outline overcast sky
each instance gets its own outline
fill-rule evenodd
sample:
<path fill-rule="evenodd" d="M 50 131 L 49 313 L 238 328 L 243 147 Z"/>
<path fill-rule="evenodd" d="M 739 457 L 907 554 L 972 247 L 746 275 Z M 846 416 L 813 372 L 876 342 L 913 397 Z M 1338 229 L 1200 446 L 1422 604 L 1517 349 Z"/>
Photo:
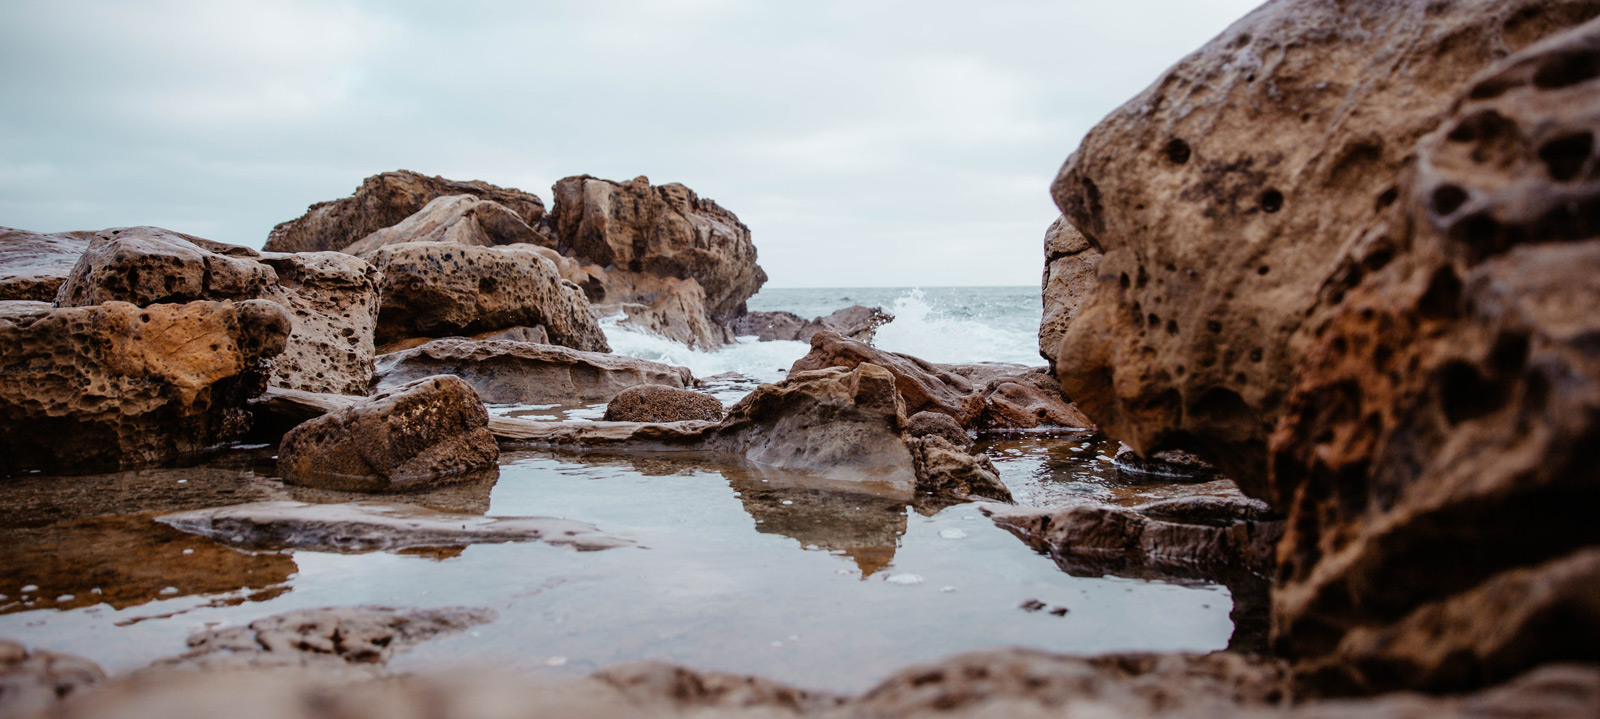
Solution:
<path fill-rule="evenodd" d="M 992 0 L 977 2 L 576 0 L 572 2 L 323 2 L 312 0 L 105 2 L 6 0 L 0 12 L 0 224 L 43 232 L 149 224 L 258 248 L 274 224 L 300 215 L 309 203 L 348 195 L 367 175 L 398 168 L 522 188 L 549 200 L 553 181 L 574 174 L 681 182 L 733 211 L 750 226 L 772 286 L 1018 285 L 1038 283 L 1043 232 L 1057 214 L 1047 190 L 1056 171 L 1092 124 L 1252 8 L 1256 0 Z"/>

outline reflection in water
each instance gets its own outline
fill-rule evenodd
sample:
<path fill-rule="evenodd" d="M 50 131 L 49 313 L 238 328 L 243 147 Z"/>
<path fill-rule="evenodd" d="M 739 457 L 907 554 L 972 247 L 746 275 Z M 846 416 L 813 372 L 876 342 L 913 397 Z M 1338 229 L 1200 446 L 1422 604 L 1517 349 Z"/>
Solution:
<path fill-rule="evenodd" d="M 745 509 L 755 521 L 757 532 L 782 535 L 797 539 L 805 549 L 819 549 L 847 556 L 854 560 L 863 579 L 891 565 L 899 542 L 907 527 L 906 500 L 891 495 L 856 493 L 820 489 L 776 478 L 770 473 L 757 474 L 739 471 L 724 471 Z"/>
<path fill-rule="evenodd" d="M 1243 497 L 1231 479 L 1192 483 L 1157 476 L 1140 476 L 1118 471 L 1112 460 L 1120 445 L 1096 432 L 1058 437 L 1027 435 L 980 441 L 978 447 L 990 456 L 1019 505 L 1045 507 L 1062 507 L 1084 504 L 1135 506 L 1166 499 L 1195 496 Z"/>
<path fill-rule="evenodd" d="M 404 503 L 444 512 L 463 514 L 485 515 L 489 508 L 492 491 L 499 478 L 499 469 L 498 467 L 452 478 L 446 483 L 425 491 L 397 493 L 363 493 L 285 485 L 286 498 L 296 501 L 317 504 L 360 502 Z"/>

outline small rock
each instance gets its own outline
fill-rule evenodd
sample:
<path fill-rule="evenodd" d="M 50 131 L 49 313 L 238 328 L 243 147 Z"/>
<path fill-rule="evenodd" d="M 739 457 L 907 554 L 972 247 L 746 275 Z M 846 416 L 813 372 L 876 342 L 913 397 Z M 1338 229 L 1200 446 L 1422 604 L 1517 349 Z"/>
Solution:
<path fill-rule="evenodd" d="M 688 420 L 721 421 L 723 413 L 722 404 L 713 396 L 689 390 L 657 385 L 639 385 L 622 390 L 607 406 L 604 416 L 604 421 L 655 422 L 671 422 Z"/>

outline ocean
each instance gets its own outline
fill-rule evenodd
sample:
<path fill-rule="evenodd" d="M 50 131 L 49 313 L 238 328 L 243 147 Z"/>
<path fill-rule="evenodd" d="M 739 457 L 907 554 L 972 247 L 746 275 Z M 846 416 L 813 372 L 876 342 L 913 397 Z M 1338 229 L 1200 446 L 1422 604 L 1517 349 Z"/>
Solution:
<path fill-rule="evenodd" d="M 996 287 L 858 288 L 767 288 L 746 303 L 751 311 L 789 311 L 809 320 L 855 304 L 878 307 L 895 316 L 895 320 L 879 329 L 872 345 L 939 363 L 1004 362 L 1036 366 L 1044 363 L 1037 351 L 1037 331 L 1043 310 L 1038 286 Z M 789 341 L 760 342 L 750 337 L 714 352 L 696 352 L 680 344 L 619 325 L 616 317 L 601 322 L 614 353 L 689 367 L 700 379 L 733 371 L 760 382 L 778 381 L 790 365 L 809 351 L 808 343 Z"/>

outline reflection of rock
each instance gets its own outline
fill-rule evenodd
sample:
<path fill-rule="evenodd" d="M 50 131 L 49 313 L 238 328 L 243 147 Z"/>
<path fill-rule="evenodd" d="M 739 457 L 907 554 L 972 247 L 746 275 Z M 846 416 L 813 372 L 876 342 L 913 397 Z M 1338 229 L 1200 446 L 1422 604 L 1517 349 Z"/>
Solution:
<path fill-rule="evenodd" d="M 0 474 L 34 467 L 56 473 L 152 464 L 195 452 L 244 432 L 250 419 L 241 408 L 247 399 L 259 395 L 266 381 L 268 360 L 282 351 L 291 326 L 285 311 L 270 302 L 255 300 L 236 303 L 157 304 L 143 309 L 123 302 L 59 309 L 32 304 L 0 312 L 0 420 Z"/>
<path fill-rule="evenodd" d="M 494 469 L 499 455 L 495 439 L 487 429 L 488 413 L 474 391 L 465 381 L 447 374 L 423 378 L 380 392 L 337 411 L 302 423 L 284 436 L 279 449 L 278 472 L 286 483 L 350 491 L 402 491 L 430 488 L 471 472 Z"/>
<path fill-rule="evenodd" d="M 23 300 L 53 302 L 59 287 L 66 279 L 94 236 L 94 232 L 73 232 L 53 234 L 43 234 L 8 228 L 0 227 L 0 301 Z"/>
<path fill-rule="evenodd" d="M 827 316 L 806 320 L 792 313 L 783 311 L 769 312 L 754 311 L 743 314 L 730 323 L 733 333 L 738 336 L 755 336 L 760 341 L 782 340 L 808 342 L 815 333 L 826 330 L 855 341 L 870 342 L 873 338 L 877 328 L 892 321 L 894 317 L 879 308 L 856 305 L 833 312 Z"/>
<path fill-rule="evenodd" d="M 620 392 L 607 404 L 603 420 L 608 421 L 651 422 L 696 421 L 721 421 L 723 413 L 722 403 L 713 396 L 689 390 L 651 384 L 631 387 Z"/>
<path fill-rule="evenodd" d="M 731 485 L 737 492 L 744 508 L 756 522 L 757 532 L 789 536 L 805 547 L 843 554 L 854 559 L 864 578 L 890 565 L 907 524 L 905 500 L 898 497 L 816 488 L 804 478 L 786 477 L 781 473 L 725 470 Z"/>
<path fill-rule="evenodd" d="M 4 613 L 45 608 L 65 609 L 103 604 L 119 609 L 182 596 L 232 594 L 238 601 L 275 596 L 296 570 L 295 562 L 286 555 L 242 553 L 156 523 L 150 513 L 130 515 L 74 518 L 39 527 L 7 529 L 0 538 L 0 594 L 32 601 L 0 609 Z M 38 588 L 24 596 L 19 589 L 31 585 Z"/>
<path fill-rule="evenodd" d="M 693 386 L 694 378 L 688 369 L 614 354 L 586 352 L 558 346 L 509 341 L 478 341 L 456 338 L 446 338 L 378 357 L 378 389 L 384 389 L 428 376 L 444 374 L 458 377 L 470 384 L 484 402 L 516 404 L 564 404 L 608 401 L 625 389 L 641 385 L 659 385 L 676 388 Z"/>
<path fill-rule="evenodd" d="M 1101 255 L 1100 250 L 1090 245 L 1087 239 L 1063 217 L 1058 217 L 1052 224 L 1046 234 L 1044 244 L 1045 266 L 1041 282 L 1041 289 L 1044 307 L 1038 334 L 1040 356 L 1047 360 L 1053 374 L 1062 336 L 1092 291 L 1096 279 L 1095 274 Z"/>
<path fill-rule="evenodd" d="M 105 680 L 105 673 L 96 663 L 80 657 L 52 652 L 36 648 L 30 652 L 21 644 L 0 638 L 0 716 L 9 717 L 32 716 Z"/>
<path fill-rule="evenodd" d="M 450 478 L 449 482 L 426 488 L 406 491 L 402 499 L 406 504 L 451 513 L 485 515 L 490 508 L 492 492 L 500 477 L 497 469 L 473 472 Z M 370 492 L 357 492 L 283 484 L 282 491 L 271 497 L 316 504 L 334 504 L 352 502 L 368 502 L 374 499 Z M 214 502 L 207 507 L 219 506 Z"/>
<path fill-rule="evenodd" d="M 1000 479 L 998 472 L 987 456 L 980 453 L 973 454 L 941 436 L 930 435 L 906 439 L 906 445 L 911 451 L 917 474 L 918 493 L 958 501 L 972 501 L 979 498 L 1008 502 L 1013 501 L 1011 493 Z"/>
<path fill-rule="evenodd" d="M 461 632 L 473 626 L 494 621 L 496 613 L 488 608 L 446 607 L 435 609 L 402 609 L 378 606 L 364 606 L 297 610 L 256 620 L 245 626 L 213 629 L 194 634 L 187 639 L 190 650 L 179 656 L 152 664 L 152 670 L 234 670 L 246 668 L 341 668 L 339 664 L 383 665 L 398 651 L 440 635 Z"/>
<path fill-rule="evenodd" d="M 118 300 L 142 306 L 158 303 L 184 303 L 201 300 L 247 300 L 267 296 L 277 279 L 273 269 L 256 261 L 256 251 L 218 243 L 156 227 L 135 227 L 105 230 L 97 233 L 59 290 L 56 300 L 61 307 L 87 306 Z"/>
<path fill-rule="evenodd" d="M 157 520 L 182 531 L 200 535 L 231 546 L 253 549 L 308 549 L 318 551 L 363 552 L 421 547 L 535 541 L 587 551 L 633 545 L 629 540 L 603 534 L 592 525 L 571 520 L 533 517 L 486 517 L 434 511 L 411 506 L 366 503 L 336 504 L 311 504 L 281 501 L 255 503 L 161 515 Z"/>

